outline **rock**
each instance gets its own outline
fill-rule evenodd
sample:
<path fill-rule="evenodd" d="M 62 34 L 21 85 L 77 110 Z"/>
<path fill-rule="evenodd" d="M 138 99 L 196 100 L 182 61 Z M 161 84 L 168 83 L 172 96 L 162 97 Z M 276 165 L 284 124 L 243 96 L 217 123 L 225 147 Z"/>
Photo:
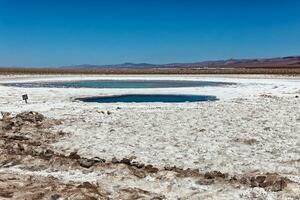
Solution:
<path fill-rule="evenodd" d="M 31 123 L 42 122 L 45 118 L 42 114 L 35 112 L 32 111 L 28 112 L 23 112 L 19 114 L 16 115 L 17 120 L 18 118 L 22 120 L 22 121 L 26 121 Z"/>
<path fill-rule="evenodd" d="M 128 158 L 131 162 L 132 161 L 135 159 L 137 159 L 137 157 L 135 156 L 131 156 Z"/>
<path fill-rule="evenodd" d="M 174 165 L 175 166 L 166 165 L 165 167 L 164 165 L 164 170 L 169 171 L 174 171 L 178 173 L 180 173 L 184 170 L 183 169 L 178 167 Z"/>
<path fill-rule="evenodd" d="M 144 164 L 142 163 L 138 163 L 137 161 L 133 161 L 132 163 L 131 161 L 131 165 L 137 168 L 139 168 L 139 169 L 144 167 Z"/>
<path fill-rule="evenodd" d="M 204 175 L 205 178 L 208 179 L 220 178 L 224 178 L 224 179 L 229 175 L 225 174 L 224 174 L 219 171 L 214 171 L 210 172 L 206 172 Z"/>
<path fill-rule="evenodd" d="M 210 185 L 214 183 L 215 182 L 214 179 L 201 179 L 197 181 L 196 180 L 196 184 L 203 185 Z"/>
<path fill-rule="evenodd" d="M 46 150 L 40 153 L 40 156 L 44 159 L 48 160 L 51 159 L 54 154 L 55 153 L 51 150 L 47 149 Z"/>
<path fill-rule="evenodd" d="M 251 177 L 250 180 L 250 187 L 258 187 L 259 185 L 260 184 L 256 181 L 255 177 Z"/>
<path fill-rule="evenodd" d="M 237 181 L 238 179 L 239 178 L 235 175 L 234 175 L 230 177 L 230 181 Z M 243 177 L 242 176 L 242 178 L 243 178 Z"/>
<path fill-rule="evenodd" d="M 175 170 L 177 173 L 177 177 L 198 177 L 199 175 L 199 170 L 197 169 L 189 169 L 191 168 L 184 169 L 180 169 L 176 168 Z"/>
<path fill-rule="evenodd" d="M 15 143 L 10 144 L 12 145 L 6 146 L 7 153 L 8 152 L 12 154 L 15 154 L 19 155 L 23 154 L 24 149 L 22 145 L 23 144 Z"/>
<path fill-rule="evenodd" d="M 93 166 L 94 164 L 99 163 L 104 163 L 107 161 L 104 159 L 102 159 L 98 157 L 95 157 L 91 159 L 84 158 L 80 158 L 79 157 L 78 162 L 81 167 L 89 168 Z"/>
<path fill-rule="evenodd" d="M 51 196 L 50 199 L 51 200 L 57 200 L 62 196 L 58 194 L 55 194 Z"/>
<path fill-rule="evenodd" d="M 25 150 L 23 145 L 19 143 L 17 143 L 19 150 L 19 151 L 23 152 Z"/>
<path fill-rule="evenodd" d="M 269 174 L 267 175 L 260 175 L 249 177 L 250 183 L 247 182 L 249 181 L 243 182 L 241 180 L 239 181 L 243 184 L 250 184 L 250 187 L 259 187 L 263 188 L 268 189 L 275 192 L 282 191 L 286 186 L 287 188 L 287 181 L 285 178 L 281 177 L 276 174 Z"/>
<path fill-rule="evenodd" d="M 2 118 L 1 120 L 4 121 L 11 119 L 12 117 L 10 112 L 1 112 Z"/>
<path fill-rule="evenodd" d="M 133 173 L 133 175 L 139 178 L 145 178 L 146 176 L 146 174 L 143 170 L 134 168 L 130 167 L 132 168 L 130 168 L 132 173 Z"/>
<path fill-rule="evenodd" d="M 175 168 L 169 165 L 165 165 L 167 166 L 164 166 L 164 170 L 169 171 L 171 171 Z"/>
<path fill-rule="evenodd" d="M 96 162 L 95 160 L 83 158 L 79 158 L 81 159 L 78 159 L 78 162 L 81 167 L 88 168 L 92 167 Z"/>
<path fill-rule="evenodd" d="M 264 175 L 260 175 L 256 176 L 255 180 L 260 184 L 261 184 L 266 180 L 266 176 Z"/>
<path fill-rule="evenodd" d="M 215 178 L 210 172 L 206 172 L 204 175 L 205 178 L 208 179 L 214 179 Z"/>
<path fill-rule="evenodd" d="M 113 157 L 111 161 L 114 165 L 115 164 L 120 163 L 120 162 L 117 158 Z"/>
<path fill-rule="evenodd" d="M 44 126 L 44 121 L 45 117 L 41 114 L 36 112 L 23 112 L 18 114 L 14 117 L 9 113 L 4 113 L 2 112 L 3 119 L 2 117 L 1 121 L 3 121 L 2 125 L 2 129 L 5 130 L 13 130 L 16 132 L 20 130 L 25 124 L 25 122 L 28 126 L 29 124 L 34 125 L 38 128 L 40 128 L 43 124 Z"/>
<path fill-rule="evenodd" d="M 81 158 L 77 153 L 77 151 L 73 151 L 75 152 L 71 152 L 68 157 L 72 159 L 80 159 Z"/>
<path fill-rule="evenodd" d="M 151 173 L 156 173 L 160 170 L 159 169 L 154 167 L 151 165 L 146 165 L 144 168 L 146 172 Z"/>
<path fill-rule="evenodd" d="M 246 177 L 242 176 L 239 181 L 240 183 L 246 185 L 250 185 L 251 184 L 249 179 Z M 238 178 L 234 176 L 235 177 L 230 180 L 237 181 L 238 179 Z"/>
<path fill-rule="evenodd" d="M 15 127 L 15 123 L 11 121 L 6 121 L 2 127 L 2 130 L 6 130 L 6 131 L 14 129 L 12 128 Z"/>
<path fill-rule="evenodd" d="M 23 140 L 28 140 L 30 139 L 24 136 L 18 135 L 14 135 L 7 138 L 10 138 L 8 139 L 14 140 L 18 140 L 22 141 Z"/>
<path fill-rule="evenodd" d="M 106 162 L 106 160 L 98 157 L 93 157 L 95 158 L 92 158 L 95 162 L 104 163 Z"/>
<path fill-rule="evenodd" d="M 266 176 L 265 180 L 259 185 L 264 188 L 268 188 L 272 191 L 280 191 L 284 189 L 287 185 L 287 180 L 284 179 L 284 178 L 277 176 L 279 175 L 274 174 Z"/>
<path fill-rule="evenodd" d="M 119 162 L 127 165 L 131 165 L 131 160 L 127 158 L 124 158 Z"/>
<path fill-rule="evenodd" d="M 61 131 L 59 131 L 56 133 L 60 136 L 64 136 L 69 134 L 65 132 L 60 130 Z"/>
<path fill-rule="evenodd" d="M 13 192 L 5 191 L 0 191 L 0 197 L 7 198 L 12 198 L 13 196 Z"/>
<path fill-rule="evenodd" d="M 287 188 L 287 181 L 284 179 L 282 178 L 278 180 L 270 187 L 270 190 L 275 192 L 282 191 L 286 186 Z"/>
<path fill-rule="evenodd" d="M 95 189 L 95 186 L 89 182 L 85 181 L 87 182 L 84 182 L 80 185 L 77 187 L 82 188 L 89 188 L 87 189 L 91 188 L 93 189 L 94 187 Z"/>

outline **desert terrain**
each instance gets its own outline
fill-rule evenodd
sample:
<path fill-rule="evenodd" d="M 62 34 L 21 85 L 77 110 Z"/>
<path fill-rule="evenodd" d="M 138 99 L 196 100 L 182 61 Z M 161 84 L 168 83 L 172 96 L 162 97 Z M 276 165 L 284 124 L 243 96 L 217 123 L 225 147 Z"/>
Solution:
<path fill-rule="evenodd" d="M 291 76 L 275 75 L 111 75 L 62 75 L 52 74 L 45 75 L 7 74 L 0 75 L 0 110 L 3 114 L 0 118 L 0 199 L 219 199 L 300 199 L 300 77 L 296 75 Z M 196 80 L 228 82 L 237 84 L 217 87 L 126 89 L 58 88 L 31 88 L 6 86 L 7 83 L 26 82 L 80 80 L 98 80 L 96 79 L 123 80 L 129 79 L 156 80 Z M 111 104 L 87 103 L 76 100 L 76 98 L 122 94 L 138 94 L 190 94 L 215 95 L 220 100 L 211 102 L 183 103 L 117 103 Z M 22 99 L 21 94 L 29 94 L 28 105 Z"/>

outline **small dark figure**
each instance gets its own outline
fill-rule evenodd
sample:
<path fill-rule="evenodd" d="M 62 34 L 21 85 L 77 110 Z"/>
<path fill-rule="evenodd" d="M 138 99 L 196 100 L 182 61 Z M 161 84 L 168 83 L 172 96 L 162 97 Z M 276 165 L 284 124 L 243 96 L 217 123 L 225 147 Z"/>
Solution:
<path fill-rule="evenodd" d="M 29 95 L 26 94 L 22 95 L 22 99 L 26 102 L 27 105 L 28 101 L 27 103 L 28 97 L 28 96 Z"/>

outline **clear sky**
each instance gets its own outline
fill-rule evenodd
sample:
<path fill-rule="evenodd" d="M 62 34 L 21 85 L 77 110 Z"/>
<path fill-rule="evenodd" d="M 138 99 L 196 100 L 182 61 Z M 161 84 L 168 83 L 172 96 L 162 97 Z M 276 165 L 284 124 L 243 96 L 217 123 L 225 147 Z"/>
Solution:
<path fill-rule="evenodd" d="M 167 63 L 174 62 L 193 62 L 207 60 L 238 58 L 273 57 L 279 56 L 300 55 L 300 0 L 294 0 L 198 0 L 46 0 L 0 0 L 0 66 L 57 66 L 77 64 L 111 64 L 127 62 Z"/>

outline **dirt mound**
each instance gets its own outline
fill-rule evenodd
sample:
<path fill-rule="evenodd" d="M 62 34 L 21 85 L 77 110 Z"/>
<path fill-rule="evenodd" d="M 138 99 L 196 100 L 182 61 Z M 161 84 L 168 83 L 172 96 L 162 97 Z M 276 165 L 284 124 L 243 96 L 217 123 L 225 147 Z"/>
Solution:
<path fill-rule="evenodd" d="M 32 112 L 23 112 L 19 114 L 16 115 L 16 118 L 20 118 L 21 120 L 31 122 L 29 123 L 34 123 L 41 122 L 45 119 L 44 115 L 41 114 L 36 112 L 30 111 Z"/>
<path fill-rule="evenodd" d="M 2 112 L 2 119 L 0 119 L 0 137 L 9 139 L 14 140 L 30 140 L 30 142 L 45 143 L 51 143 L 65 134 L 61 132 L 53 132 L 49 131 L 49 128 L 62 123 L 60 120 L 50 119 L 46 118 L 45 116 L 41 114 L 36 112 L 31 111 L 29 112 L 23 112 L 14 116 L 10 113 L 6 112 Z"/>

